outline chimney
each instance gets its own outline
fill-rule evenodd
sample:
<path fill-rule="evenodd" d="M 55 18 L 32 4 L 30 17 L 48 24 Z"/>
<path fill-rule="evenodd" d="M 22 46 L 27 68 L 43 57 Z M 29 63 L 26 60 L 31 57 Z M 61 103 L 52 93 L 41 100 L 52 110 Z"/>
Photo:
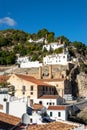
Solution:
<path fill-rule="evenodd" d="M 40 65 L 39 70 L 39 79 L 42 79 L 42 67 Z"/>
<path fill-rule="evenodd" d="M 49 79 L 53 78 L 52 77 L 52 65 L 49 65 Z"/>

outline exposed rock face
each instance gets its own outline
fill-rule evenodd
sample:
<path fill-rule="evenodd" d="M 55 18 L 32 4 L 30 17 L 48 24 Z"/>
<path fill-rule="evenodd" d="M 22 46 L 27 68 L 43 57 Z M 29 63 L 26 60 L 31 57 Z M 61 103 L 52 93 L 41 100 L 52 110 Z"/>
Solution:
<path fill-rule="evenodd" d="M 77 81 L 79 94 L 80 97 L 87 97 L 87 74 L 83 73 L 79 73 L 81 74 L 77 75 Z"/>

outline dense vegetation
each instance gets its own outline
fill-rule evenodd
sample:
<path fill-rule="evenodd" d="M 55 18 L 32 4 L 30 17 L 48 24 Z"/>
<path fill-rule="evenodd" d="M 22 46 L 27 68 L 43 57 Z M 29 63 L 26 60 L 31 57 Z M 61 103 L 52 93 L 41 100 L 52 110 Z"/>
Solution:
<path fill-rule="evenodd" d="M 87 46 L 81 42 L 75 41 L 76 42 L 71 42 L 69 39 L 64 36 L 60 36 L 56 37 L 55 36 L 54 32 L 50 32 L 46 29 L 39 30 L 36 35 L 35 33 L 31 34 L 27 33 L 23 31 L 11 29 L 7 29 L 7 30 L 0 31 L 0 65 L 10 65 L 15 63 L 17 55 L 18 53 L 20 56 L 24 56 L 26 55 L 30 56 L 32 61 L 33 61 L 37 60 L 42 61 L 43 57 L 49 54 L 56 53 L 62 53 L 62 48 L 58 49 L 57 48 L 54 52 L 50 47 L 50 51 L 49 52 L 45 49 L 43 50 L 42 48 L 45 43 L 44 42 L 42 43 L 29 43 L 28 39 L 29 40 L 31 37 L 33 40 L 37 40 L 43 37 L 47 39 L 49 45 L 52 42 L 58 41 L 60 38 L 62 43 L 65 43 L 66 47 L 67 45 L 69 49 L 69 54 L 70 52 L 71 56 L 77 57 L 76 52 L 80 55 L 82 55 L 84 58 L 87 54 Z M 82 60 L 81 63 L 82 65 Z M 83 68 L 83 65 L 82 66 Z"/>

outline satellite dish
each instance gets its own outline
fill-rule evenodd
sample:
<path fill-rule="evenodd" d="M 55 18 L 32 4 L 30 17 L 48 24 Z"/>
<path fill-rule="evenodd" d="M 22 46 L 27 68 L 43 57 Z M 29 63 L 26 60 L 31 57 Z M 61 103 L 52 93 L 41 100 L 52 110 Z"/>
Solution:
<path fill-rule="evenodd" d="M 24 113 L 22 116 L 22 123 L 26 125 L 30 124 L 30 118 L 28 114 Z"/>

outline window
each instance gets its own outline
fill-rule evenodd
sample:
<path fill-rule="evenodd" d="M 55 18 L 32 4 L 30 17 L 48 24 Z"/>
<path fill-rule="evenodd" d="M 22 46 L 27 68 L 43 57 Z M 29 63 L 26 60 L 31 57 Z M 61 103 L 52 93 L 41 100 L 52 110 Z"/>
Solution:
<path fill-rule="evenodd" d="M 30 118 L 30 123 L 32 123 L 32 118 Z"/>
<path fill-rule="evenodd" d="M 22 86 L 22 91 L 26 91 L 26 86 Z"/>
<path fill-rule="evenodd" d="M 58 117 L 61 117 L 61 112 L 58 112 Z"/>
<path fill-rule="evenodd" d="M 33 86 L 32 84 L 30 90 L 33 91 Z"/>
<path fill-rule="evenodd" d="M 33 95 L 33 92 L 29 93 L 32 95 Z"/>
<path fill-rule="evenodd" d="M 25 95 L 26 87 L 27 86 L 22 86 L 22 94 Z"/>
<path fill-rule="evenodd" d="M 53 104 L 54 106 L 54 103 Z"/>
<path fill-rule="evenodd" d="M 51 105 L 52 105 L 51 101 L 50 104 Z"/>
<path fill-rule="evenodd" d="M 25 91 L 23 91 L 22 94 L 25 95 Z"/>
<path fill-rule="evenodd" d="M 46 87 L 46 91 L 48 91 L 48 87 Z"/>
<path fill-rule="evenodd" d="M 43 86 L 43 92 L 45 90 Z"/>
<path fill-rule="evenodd" d="M 51 112 L 50 112 L 50 113 L 51 118 L 53 113 Z"/>
<path fill-rule="evenodd" d="M 38 101 L 40 102 L 38 103 L 42 105 L 42 101 Z"/>

